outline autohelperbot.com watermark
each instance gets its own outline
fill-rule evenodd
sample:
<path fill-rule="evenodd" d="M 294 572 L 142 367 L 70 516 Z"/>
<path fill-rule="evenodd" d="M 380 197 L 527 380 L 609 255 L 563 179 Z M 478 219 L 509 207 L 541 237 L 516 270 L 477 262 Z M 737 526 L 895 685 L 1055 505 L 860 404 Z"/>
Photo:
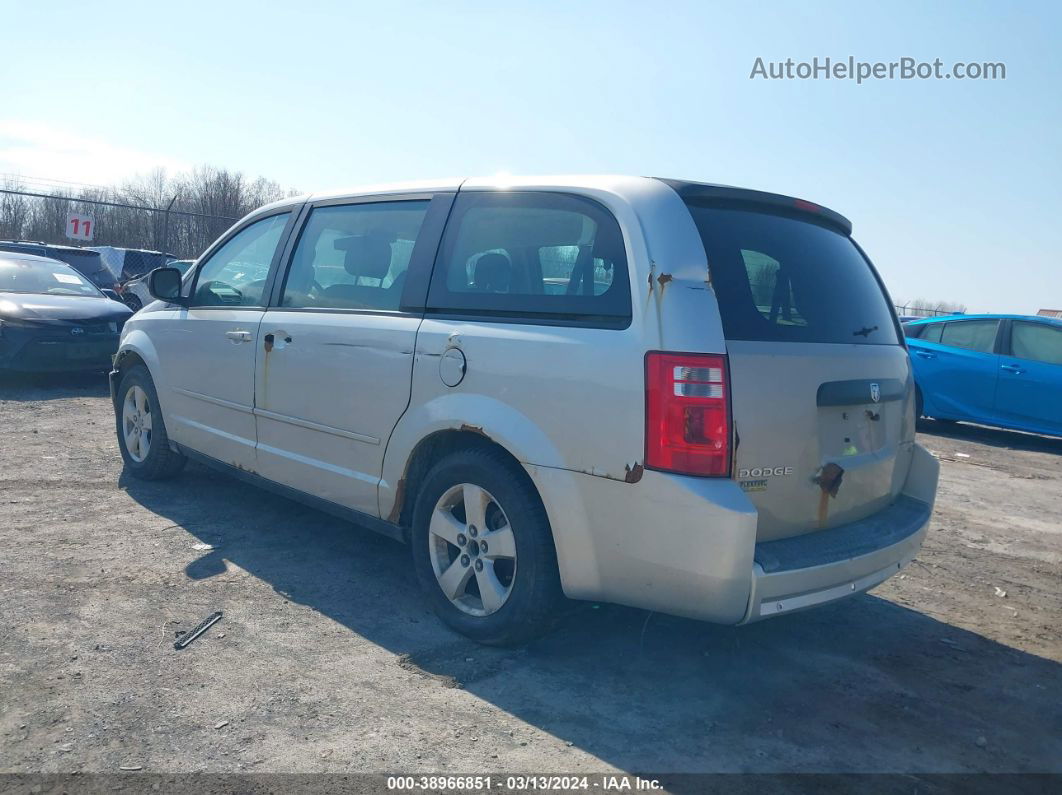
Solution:
<path fill-rule="evenodd" d="M 860 61 L 851 56 L 845 59 L 820 58 L 816 56 L 809 61 L 798 61 L 791 58 L 780 61 L 766 60 L 760 56 L 756 58 L 750 74 L 750 79 L 777 80 L 852 80 L 859 84 L 870 81 L 883 80 L 1006 80 L 1006 64 L 1002 62 L 955 62 L 948 66 L 939 58 L 928 61 L 921 61 L 913 57 L 902 57 L 894 61 Z"/>

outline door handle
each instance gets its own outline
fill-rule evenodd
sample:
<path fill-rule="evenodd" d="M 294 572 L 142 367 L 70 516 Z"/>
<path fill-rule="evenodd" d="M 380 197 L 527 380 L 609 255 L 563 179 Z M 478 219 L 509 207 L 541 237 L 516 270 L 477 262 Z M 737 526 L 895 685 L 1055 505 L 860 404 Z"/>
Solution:
<path fill-rule="evenodd" d="M 235 342 L 250 342 L 252 337 L 251 332 L 244 330 L 231 330 L 225 332 L 225 336 Z"/>
<path fill-rule="evenodd" d="M 936 359 L 936 354 L 924 351 L 916 351 L 915 354 L 921 358 L 926 359 Z"/>
<path fill-rule="evenodd" d="M 1023 374 L 1026 370 L 1016 365 L 1010 364 L 1001 365 L 1001 369 L 1002 369 L 1015 374 Z"/>

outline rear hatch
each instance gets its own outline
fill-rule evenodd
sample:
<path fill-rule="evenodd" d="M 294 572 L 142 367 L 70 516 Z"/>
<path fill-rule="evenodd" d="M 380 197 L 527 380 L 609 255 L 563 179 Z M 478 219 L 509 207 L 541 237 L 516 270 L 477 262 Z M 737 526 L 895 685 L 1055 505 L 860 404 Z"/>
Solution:
<path fill-rule="evenodd" d="M 906 479 L 914 440 L 913 385 L 907 353 L 903 347 L 889 299 L 871 266 L 836 215 L 799 201 L 791 206 L 684 196 L 704 242 L 727 343 L 735 434 L 734 475 L 759 512 L 758 541 L 794 536 L 861 519 L 886 507 L 897 497 Z"/>

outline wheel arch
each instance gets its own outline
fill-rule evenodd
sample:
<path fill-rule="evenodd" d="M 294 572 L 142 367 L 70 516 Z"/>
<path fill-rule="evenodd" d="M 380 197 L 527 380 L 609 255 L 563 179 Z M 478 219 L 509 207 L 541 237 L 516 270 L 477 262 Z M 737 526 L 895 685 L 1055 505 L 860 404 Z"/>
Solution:
<path fill-rule="evenodd" d="M 155 348 L 150 339 L 143 331 L 133 330 L 123 340 L 119 349 L 114 358 L 114 371 L 118 373 L 114 382 L 117 387 L 120 383 L 121 376 L 134 366 L 141 365 L 146 368 L 155 386 L 161 407 L 162 403 L 162 391 L 156 375 L 159 369 L 158 357 Z M 117 388 L 115 389 L 114 400 L 116 404 L 119 399 Z"/>
<path fill-rule="evenodd" d="M 504 451 L 515 463 L 562 467 L 564 463 L 560 452 L 541 429 L 531 419 L 511 406 L 486 395 L 448 393 L 418 405 L 414 394 L 414 406 L 403 415 L 390 436 L 384 457 L 378 495 L 380 516 L 391 521 L 398 521 L 407 495 L 414 493 L 408 478 L 416 456 L 442 449 L 448 452 L 453 444 L 491 444 Z"/>
<path fill-rule="evenodd" d="M 404 537 L 408 540 L 416 498 L 424 479 L 435 464 L 451 454 L 462 450 L 475 449 L 493 450 L 503 456 L 513 466 L 513 470 L 532 491 L 541 503 L 541 494 L 515 455 L 502 444 L 491 438 L 480 429 L 466 425 L 462 427 L 440 429 L 428 434 L 418 442 L 408 454 L 400 477 L 393 492 L 393 500 L 388 512 L 382 515 L 402 528 Z"/>

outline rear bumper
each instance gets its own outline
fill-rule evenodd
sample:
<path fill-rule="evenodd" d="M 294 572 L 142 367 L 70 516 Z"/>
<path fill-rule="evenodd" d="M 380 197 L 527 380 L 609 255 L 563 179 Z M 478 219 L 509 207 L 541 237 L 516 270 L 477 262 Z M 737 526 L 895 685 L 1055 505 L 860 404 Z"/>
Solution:
<path fill-rule="evenodd" d="M 937 486 L 939 464 L 923 447 L 914 444 L 907 481 L 896 502 L 877 514 L 845 526 L 773 542 L 756 544 L 757 512 L 735 481 L 678 476 L 649 471 L 635 484 L 558 469 L 524 465 L 542 496 L 552 526 L 563 588 L 570 598 L 606 601 L 724 624 L 741 624 L 810 607 L 866 591 L 901 569 L 916 555 L 926 534 Z"/>
<path fill-rule="evenodd" d="M 899 499 L 886 509 L 866 519 L 831 529 L 796 537 L 756 545 L 749 603 L 742 624 L 823 604 L 869 590 L 897 572 L 912 560 L 920 548 L 929 524 L 932 506 L 902 494 Z"/>

